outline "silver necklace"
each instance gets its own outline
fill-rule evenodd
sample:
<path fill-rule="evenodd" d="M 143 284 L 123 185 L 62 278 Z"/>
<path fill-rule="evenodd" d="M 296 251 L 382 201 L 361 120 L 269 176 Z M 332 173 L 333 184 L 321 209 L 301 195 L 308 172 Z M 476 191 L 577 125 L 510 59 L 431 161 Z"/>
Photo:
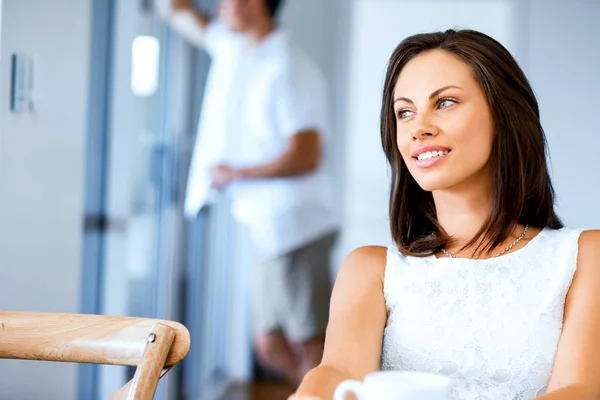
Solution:
<path fill-rule="evenodd" d="M 526 225 L 522 234 L 511 244 L 505 249 L 495 256 L 495 257 L 499 257 L 511 249 L 524 238 L 528 230 L 528 225 Z M 440 249 L 447 257 L 451 258 L 455 258 L 457 257 L 444 249 Z"/>

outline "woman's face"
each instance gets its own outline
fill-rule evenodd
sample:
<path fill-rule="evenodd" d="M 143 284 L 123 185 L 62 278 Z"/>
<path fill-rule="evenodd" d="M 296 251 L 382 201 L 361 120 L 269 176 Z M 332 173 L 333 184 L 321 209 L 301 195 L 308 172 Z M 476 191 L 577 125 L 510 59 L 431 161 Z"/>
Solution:
<path fill-rule="evenodd" d="M 421 54 L 408 62 L 400 74 L 394 89 L 394 111 L 396 116 L 397 136 L 397 146 L 411 174 L 423 190 L 430 191 L 455 188 L 467 184 L 489 184 L 491 174 L 488 167 L 494 136 L 494 126 L 492 116 L 486 99 L 469 66 L 457 57 L 443 50 L 433 50 Z"/>

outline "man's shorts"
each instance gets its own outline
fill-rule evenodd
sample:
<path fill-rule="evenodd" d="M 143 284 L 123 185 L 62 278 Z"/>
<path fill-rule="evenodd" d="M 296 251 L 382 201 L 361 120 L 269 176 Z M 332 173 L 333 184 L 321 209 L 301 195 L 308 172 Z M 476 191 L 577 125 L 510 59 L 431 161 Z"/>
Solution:
<path fill-rule="evenodd" d="M 255 336 L 259 337 L 275 330 L 281 330 L 290 341 L 307 341 L 325 333 L 329 314 L 329 305 L 332 286 L 330 257 L 338 235 L 334 232 L 280 257 L 259 263 L 255 266 L 253 288 L 253 312 Z"/>

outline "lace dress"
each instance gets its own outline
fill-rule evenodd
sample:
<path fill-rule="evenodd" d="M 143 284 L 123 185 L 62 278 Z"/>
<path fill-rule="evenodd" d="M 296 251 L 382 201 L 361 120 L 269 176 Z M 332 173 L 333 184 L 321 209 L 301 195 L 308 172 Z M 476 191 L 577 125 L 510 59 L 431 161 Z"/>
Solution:
<path fill-rule="evenodd" d="M 544 394 L 551 374 L 555 354 L 562 329 L 564 304 L 575 271 L 580 230 L 560 229 L 544 229 L 523 248 L 503 256 L 486 260 L 429 257 L 421 258 L 404 256 L 393 247 L 388 248 L 384 287 L 388 318 L 384 336 L 381 364 L 382 370 L 401 370 L 434 372 L 450 376 L 454 381 L 453 395 L 456 400 L 525 400 Z"/>

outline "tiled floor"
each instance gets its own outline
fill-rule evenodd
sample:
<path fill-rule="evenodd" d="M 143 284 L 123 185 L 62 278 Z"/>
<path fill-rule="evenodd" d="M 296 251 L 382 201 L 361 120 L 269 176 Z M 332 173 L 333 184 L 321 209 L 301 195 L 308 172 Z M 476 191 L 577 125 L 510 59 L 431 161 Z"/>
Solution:
<path fill-rule="evenodd" d="M 284 384 L 268 383 L 255 383 L 251 385 L 238 385 L 230 389 L 221 400 L 285 400 L 293 393 L 294 389 Z"/>

